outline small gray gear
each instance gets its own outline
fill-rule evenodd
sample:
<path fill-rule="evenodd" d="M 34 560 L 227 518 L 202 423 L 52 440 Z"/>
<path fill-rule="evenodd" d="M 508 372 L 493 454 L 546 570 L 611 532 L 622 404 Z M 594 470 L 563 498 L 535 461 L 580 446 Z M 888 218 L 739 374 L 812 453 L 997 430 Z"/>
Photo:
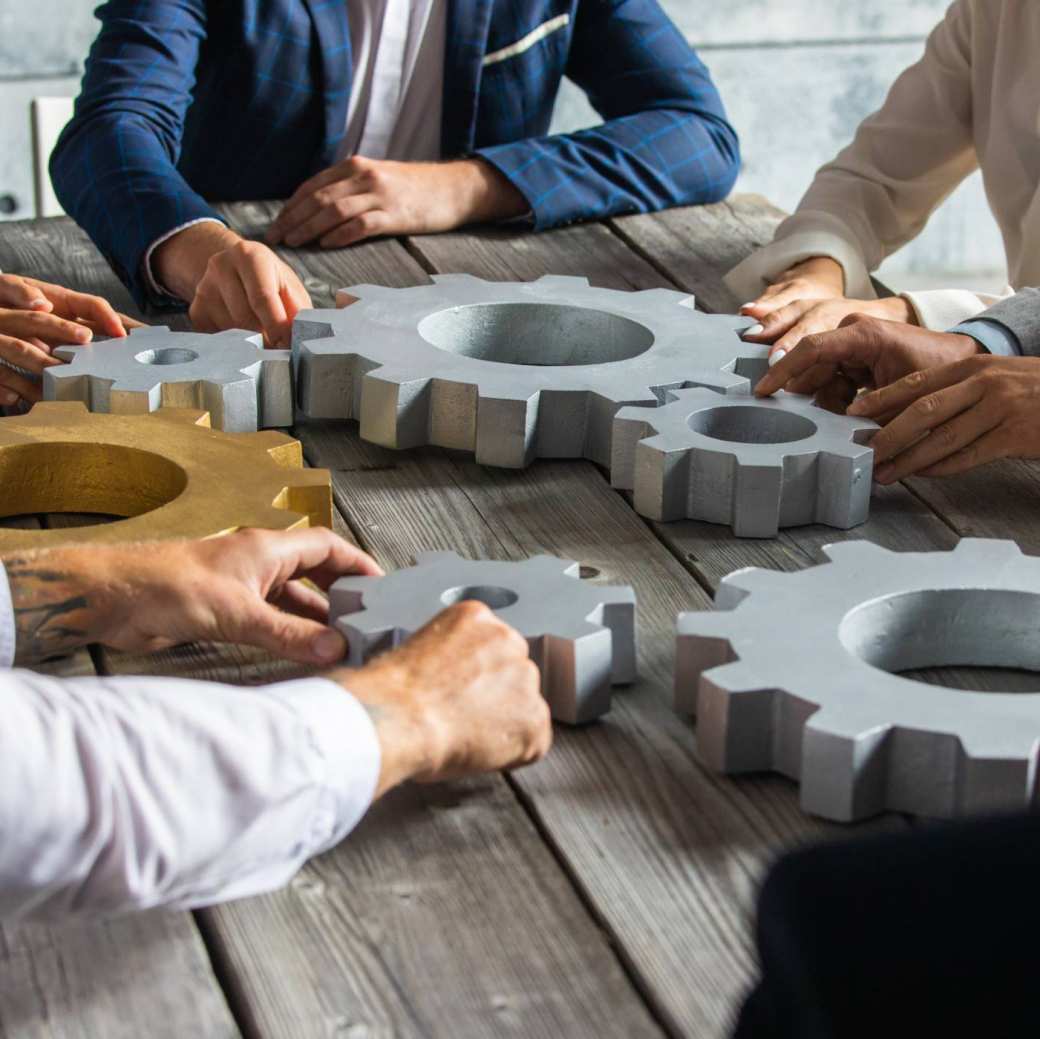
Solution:
<path fill-rule="evenodd" d="M 586 278 L 546 276 L 529 283 L 494 283 L 466 275 L 435 275 L 431 285 L 400 289 L 361 285 L 342 290 L 338 298 L 345 309 L 303 311 L 294 322 L 293 343 L 299 409 L 311 418 L 360 419 L 362 438 L 393 449 L 432 445 L 474 452 L 481 464 L 519 468 L 538 458 L 587 458 L 608 465 L 612 418 L 622 404 L 657 405 L 666 390 L 700 384 L 726 393 L 748 388 L 748 379 L 766 371 L 766 348 L 743 343 L 738 331 L 752 324 L 747 318 L 696 313 L 691 296 L 664 289 L 627 292 L 590 287 Z"/>
<path fill-rule="evenodd" d="M 67 346 L 56 349 L 55 354 L 71 363 L 44 370 L 44 400 L 81 401 L 92 411 L 106 413 L 148 413 L 164 406 L 204 409 L 210 413 L 213 427 L 228 432 L 253 432 L 260 428 L 290 426 L 293 422 L 291 350 L 264 350 L 262 335 L 242 330 L 231 330 L 215 334 L 170 331 L 166 326 L 133 329 L 127 338 L 101 340 L 82 346 Z"/>
<path fill-rule="evenodd" d="M 359 666 L 376 653 L 397 646 L 450 605 L 471 598 L 485 603 L 528 640 L 531 657 L 540 668 L 544 693 L 555 719 L 573 724 L 592 720 L 610 710 L 612 685 L 628 683 L 636 679 L 635 594 L 629 586 L 599 587 L 579 578 L 579 564 L 549 556 L 537 556 L 521 562 L 467 560 L 452 552 L 428 552 L 418 555 L 415 566 L 380 577 L 346 577 L 335 582 L 330 589 L 330 618 L 349 641 L 349 663 Z"/>
<path fill-rule="evenodd" d="M 829 562 L 792 574 L 749 568 L 725 577 L 716 596 L 716 612 L 684 613 L 678 620 L 676 709 L 697 715 L 698 752 L 709 765 L 727 774 L 774 770 L 800 781 L 802 808 L 827 819 L 851 822 L 889 809 L 936 817 L 1028 807 L 1036 802 L 1040 740 L 1040 694 L 973 692 L 919 683 L 897 672 L 937 666 L 998 666 L 1040 671 L 1040 558 L 1024 556 L 1012 541 L 965 539 L 951 552 L 896 553 L 862 540 L 826 546 Z"/>
<path fill-rule="evenodd" d="M 872 420 L 836 415 L 814 405 L 809 398 L 782 393 L 762 400 L 745 391 L 724 396 L 702 388 L 669 392 L 668 403 L 658 408 L 624 408 L 615 417 L 612 448 L 611 479 L 614 487 L 633 491 L 637 512 L 654 520 L 669 521 L 687 518 L 730 525 L 738 537 L 775 537 L 781 528 L 817 522 L 844 529 L 863 523 L 868 518 L 874 451 L 863 443 L 879 428 Z"/>

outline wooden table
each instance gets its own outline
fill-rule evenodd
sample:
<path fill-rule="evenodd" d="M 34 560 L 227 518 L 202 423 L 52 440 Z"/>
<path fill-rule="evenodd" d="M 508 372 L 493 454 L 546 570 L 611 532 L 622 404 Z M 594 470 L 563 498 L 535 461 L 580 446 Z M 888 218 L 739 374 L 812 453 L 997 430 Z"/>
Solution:
<path fill-rule="evenodd" d="M 518 558 L 542 552 L 578 559 L 603 581 L 634 585 L 639 599 L 641 682 L 616 696 L 613 713 L 590 728 L 559 730 L 552 754 L 535 768 L 442 787 L 407 787 L 384 799 L 344 844 L 307 866 L 285 891 L 195 913 L 153 913 L 105 924 L 0 929 L 0 1035 L 11 1039 L 185 1037 L 550 1037 L 723 1036 L 753 974 L 750 915 L 757 883 L 773 857 L 796 842 L 910 823 L 894 816 L 854 828 L 828 826 L 801 814 L 794 784 L 777 777 L 719 778 L 697 763 L 693 726 L 670 709 L 674 620 L 681 609 L 707 608 L 720 578 L 749 564 L 792 571 L 818 561 L 827 542 L 866 537 L 894 549 L 947 549 L 962 535 L 1011 536 L 1032 552 L 1040 549 L 1033 517 L 1040 494 L 1040 467 L 1009 462 L 961 478 L 878 489 L 869 524 L 849 533 L 809 526 L 768 541 L 736 540 L 726 528 L 695 522 L 656 525 L 642 520 L 595 466 L 586 462 L 540 462 L 521 472 L 485 469 L 440 449 L 396 454 L 360 441 L 354 424 L 297 428 L 310 462 L 333 470 L 338 527 L 390 567 L 406 566 L 420 549 L 452 549 L 471 556 Z M 705 310 L 733 308 L 720 275 L 770 236 L 781 214 L 759 198 L 740 197 L 723 204 L 529 234 L 491 231 L 382 241 L 339 252 L 286 252 L 319 306 L 329 306 L 336 288 L 366 281 L 399 287 L 425 282 L 433 272 L 464 272 L 499 280 L 533 279 L 545 273 L 585 275 L 597 286 L 628 290 L 667 286 L 695 293 Z M 0 266 L 103 294 L 128 311 L 133 305 L 94 248 L 68 220 L 7 224 L 0 234 Z M 61 673 L 154 673 L 254 683 L 290 671 L 256 652 L 193 645 L 144 659 L 95 650 L 54 665 Z M 233 224 L 251 234 L 263 227 L 273 207 L 241 203 L 226 210 Z M 938 676 L 952 683 L 973 678 L 961 671 Z"/>

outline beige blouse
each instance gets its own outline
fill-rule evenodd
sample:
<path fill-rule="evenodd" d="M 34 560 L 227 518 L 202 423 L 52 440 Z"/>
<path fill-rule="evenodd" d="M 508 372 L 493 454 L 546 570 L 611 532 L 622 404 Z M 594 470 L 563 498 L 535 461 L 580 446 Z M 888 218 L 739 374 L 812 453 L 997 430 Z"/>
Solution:
<path fill-rule="evenodd" d="M 932 213 L 975 168 L 981 168 L 988 201 L 1002 233 L 1012 289 L 1040 285 L 1040 0 L 957 0 L 929 38 L 923 58 L 898 77 L 882 107 L 861 124 L 852 144 L 819 171 L 794 215 L 779 226 L 774 242 L 751 256 L 727 275 L 727 284 L 743 300 L 753 300 L 779 272 L 812 256 L 831 256 L 844 267 L 848 298 L 875 298 L 868 273 L 920 232 Z M 906 293 L 924 326 L 944 330 L 980 312 L 1000 298 L 964 289 Z"/>

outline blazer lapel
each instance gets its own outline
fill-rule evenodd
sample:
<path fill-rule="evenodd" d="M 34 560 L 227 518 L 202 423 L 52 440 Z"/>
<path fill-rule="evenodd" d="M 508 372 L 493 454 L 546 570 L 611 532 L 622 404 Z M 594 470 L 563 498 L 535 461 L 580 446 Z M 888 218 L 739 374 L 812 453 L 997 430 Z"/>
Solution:
<path fill-rule="evenodd" d="M 324 132 L 320 155 L 321 169 L 335 162 L 338 148 L 345 133 L 352 78 L 352 57 L 346 0 L 302 0 L 312 20 L 319 45 L 323 78 L 322 87 L 324 114 Z"/>
<path fill-rule="evenodd" d="M 485 55 L 494 0 L 449 0 L 445 57 L 442 117 L 442 154 L 446 159 L 471 151 L 474 146 L 477 110 L 483 59 Z"/>

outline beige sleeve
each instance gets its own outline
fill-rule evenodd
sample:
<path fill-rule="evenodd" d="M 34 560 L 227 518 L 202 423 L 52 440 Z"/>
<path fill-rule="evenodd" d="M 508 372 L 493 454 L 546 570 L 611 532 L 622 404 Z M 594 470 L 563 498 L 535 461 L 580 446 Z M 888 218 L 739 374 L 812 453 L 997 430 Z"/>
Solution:
<path fill-rule="evenodd" d="M 922 59 L 898 76 L 881 108 L 860 125 L 853 141 L 833 161 L 820 169 L 794 215 L 780 225 L 773 243 L 761 249 L 731 271 L 725 281 L 741 299 L 753 299 L 785 268 L 814 256 L 831 256 L 845 268 L 845 294 L 851 298 L 874 298 L 868 273 L 922 230 L 934 210 L 977 165 L 972 136 L 972 79 L 974 10 L 982 0 L 957 0 L 930 36 Z"/>
<path fill-rule="evenodd" d="M 947 289 L 905 292 L 900 295 L 909 302 L 913 309 L 918 323 L 923 327 L 938 331 L 946 331 L 963 322 L 972 319 L 1000 301 L 1014 295 L 1014 290 L 1009 287 L 1000 295 L 964 289 Z"/>

